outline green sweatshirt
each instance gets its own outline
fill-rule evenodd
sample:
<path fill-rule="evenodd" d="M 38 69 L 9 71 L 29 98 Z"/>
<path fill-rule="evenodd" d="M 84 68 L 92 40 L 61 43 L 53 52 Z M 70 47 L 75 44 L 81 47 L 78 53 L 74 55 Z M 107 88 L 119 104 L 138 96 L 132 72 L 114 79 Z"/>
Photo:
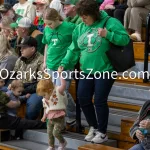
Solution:
<path fill-rule="evenodd" d="M 92 71 L 93 75 L 96 71 L 102 72 L 107 71 L 113 71 L 113 68 L 105 52 L 109 50 L 110 46 L 110 42 L 117 45 L 122 46 L 124 46 L 128 44 L 130 39 L 129 38 L 128 34 L 121 23 L 116 19 L 115 18 L 111 18 L 108 20 L 106 28 L 107 28 L 107 34 L 105 38 L 100 37 L 98 34 L 98 28 L 103 28 L 105 22 L 107 17 L 108 16 L 106 12 L 102 11 L 101 10 L 100 16 L 101 20 L 96 22 L 92 25 L 88 26 L 84 23 L 79 24 L 75 29 L 73 33 L 73 39 L 72 43 L 69 47 L 67 53 L 65 57 L 62 61 L 60 65 L 64 67 L 64 69 L 68 69 L 72 67 L 70 64 L 72 64 L 71 63 L 75 65 L 77 62 L 79 58 L 80 60 L 80 67 L 83 72 L 88 73 L 91 71 L 88 69 L 93 69 Z"/>
<path fill-rule="evenodd" d="M 72 41 L 72 33 L 75 27 L 75 24 L 67 22 L 64 21 L 63 23 L 56 28 L 54 29 L 48 28 L 50 27 L 45 27 L 44 31 L 44 35 L 42 40 L 43 44 L 47 44 L 48 46 L 47 53 L 46 64 L 48 68 L 49 69 L 53 70 L 57 70 L 59 66 L 60 63 L 65 56 L 67 52 L 67 48 L 68 48 Z"/>
<path fill-rule="evenodd" d="M 80 15 L 76 15 L 74 18 L 68 17 L 65 19 L 65 21 L 73 23 L 77 25 L 81 23 L 82 21 L 82 19 L 78 16 Z"/>

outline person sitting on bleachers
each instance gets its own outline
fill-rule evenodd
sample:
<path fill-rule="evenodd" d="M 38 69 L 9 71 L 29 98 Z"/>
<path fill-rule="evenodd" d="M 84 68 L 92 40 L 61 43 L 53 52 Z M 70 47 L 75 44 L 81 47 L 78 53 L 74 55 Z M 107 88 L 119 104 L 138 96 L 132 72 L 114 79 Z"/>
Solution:
<path fill-rule="evenodd" d="M 10 24 L 14 22 L 13 21 L 10 17 L 6 16 L 4 16 L 1 21 L 1 29 L 2 33 L 6 36 L 9 42 L 11 47 L 14 48 L 15 48 L 16 41 L 17 39 L 17 35 L 15 31 L 15 30 L 10 27 Z"/>
<path fill-rule="evenodd" d="M 63 3 L 64 12 L 66 16 L 67 17 L 63 20 L 69 22 L 76 24 L 80 24 L 82 21 L 82 20 L 79 16 L 76 11 L 76 6 L 75 6 L 78 1 L 79 0 L 74 1 L 74 4 L 71 0 L 67 0 L 65 1 L 61 0 L 62 5 Z"/>
<path fill-rule="evenodd" d="M 26 118 L 29 119 L 37 119 L 38 116 L 42 107 L 42 97 L 36 95 L 36 86 L 38 82 L 38 77 L 42 74 L 43 60 L 44 60 L 43 56 L 39 53 L 37 51 L 37 42 L 35 38 L 28 36 L 26 36 L 26 37 L 22 39 L 21 44 L 17 46 L 21 47 L 21 57 L 17 60 L 14 69 L 14 73 L 15 71 L 16 75 L 14 78 L 18 79 L 22 79 L 22 81 L 24 84 L 24 90 L 22 94 L 24 95 L 28 93 L 32 95 L 27 99 L 26 106 Z"/>
<path fill-rule="evenodd" d="M 66 14 L 65 16 L 63 9 L 63 5 L 61 4 L 61 0 L 52 0 L 49 6 L 50 8 L 54 8 L 56 11 L 57 9 L 57 11 L 64 20 L 66 18 Z"/>
<path fill-rule="evenodd" d="M 140 110 L 138 114 L 139 114 L 137 118 L 137 119 L 134 124 L 130 130 L 130 135 L 132 138 L 137 140 L 139 144 L 137 144 L 131 148 L 129 149 L 132 150 L 150 150 L 150 100 L 146 102 L 145 102 L 141 109 Z"/>
<path fill-rule="evenodd" d="M 20 16 L 21 15 L 16 14 L 14 10 L 13 9 L 10 4 L 6 3 L 0 5 L 0 10 L 1 16 L 2 18 L 6 16 L 6 17 L 10 17 L 15 23 L 16 21 Z"/>
<path fill-rule="evenodd" d="M 45 46 L 42 42 L 43 35 L 41 31 L 37 30 L 36 26 L 32 25 L 31 20 L 29 18 L 25 17 L 22 18 L 21 19 L 19 18 L 16 23 L 14 23 L 10 24 L 11 28 L 15 28 L 16 30 L 16 32 L 18 36 L 17 41 L 16 43 L 19 44 L 20 44 L 20 43 L 22 39 L 23 38 L 27 36 L 31 36 L 35 38 L 36 39 L 38 43 L 37 50 L 39 53 L 43 55 L 44 54 L 44 50 Z M 16 52 L 19 56 L 21 55 L 20 52 L 20 48 L 16 48 L 16 50 L 15 48 Z"/>
<path fill-rule="evenodd" d="M 12 101 L 20 101 L 22 103 L 26 101 L 30 96 L 30 95 L 29 93 L 25 95 L 22 95 L 23 89 L 24 91 L 24 86 L 22 81 L 20 80 L 13 80 L 11 83 L 9 88 L 11 89 L 6 92 L 6 93 Z M 9 108 L 7 113 L 11 116 L 17 116 L 17 109 L 13 108 Z"/>
<path fill-rule="evenodd" d="M 104 10 L 107 9 L 105 10 L 110 9 L 110 5 L 111 7 L 114 3 L 114 0 L 104 0 L 102 4 L 101 4 L 99 8 L 100 10 Z"/>
<path fill-rule="evenodd" d="M 6 69 L 8 73 L 11 71 L 13 71 L 15 64 L 16 61 L 18 57 L 13 54 L 13 51 L 12 51 L 8 41 L 5 35 L 1 33 L 0 34 L 0 70 L 5 69 Z"/>
<path fill-rule="evenodd" d="M 37 25 L 37 29 L 42 32 L 43 32 L 44 28 L 45 28 L 45 24 L 43 19 L 43 15 L 47 5 L 48 5 L 48 1 L 46 0 L 36 0 L 32 3 L 35 5 L 36 9 L 36 16 L 34 20 L 34 23 L 33 23 L 36 27 Z"/>
<path fill-rule="evenodd" d="M 15 133 L 16 137 L 16 138 L 20 137 L 22 132 L 19 131 L 22 131 L 24 129 L 46 129 L 46 124 L 41 122 L 42 121 L 34 120 L 29 120 L 15 116 L 10 116 L 12 115 L 7 114 L 8 109 L 10 108 L 15 109 L 20 106 L 20 101 L 15 101 L 11 100 L 11 98 L 4 92 L 0 90 L 0 124 L 0 129 L 9 129 L 16 130 L 17 128 L 16 135 Z M 0 81 L 2 80 L 4 80 L 3 77 L 4 79 L 6 75 L 2 70 L 1 72 Z M 0 83 L 0 89 L 3 85 L 2 83 L 1 85 L 1 81 Z"/>
<path fill-rule="evenodd" d="M 25 0 L 19 0 L 19 3 L 15 4 L 13 7 L 14 11 L 19 15 L 23 17 L 27 17 L 32 20 L 30 21 L 33 22 L 35 18 L 36 14 L 35 6 L 31 3 Z"/>
<path fill-rule="evenodd" d="M 128 4 L 127 2 L 128 7 L 125 13 L 124 20 L 124 26 L 128 31 L 132 30 L 134 33 L 130 35 L 131 39 L 133 39 L 135 41 L 140 41 L 138 42 L 142 41 L 141 34 L 142 24 L 146 24 L 146 18 L 148 14 L 150 11 L 150 1 L 148 0 L 128 0 Z"/>
<path fill-rule="evenodd" d="M 111 17 L 115 17 L 116 18 L 123 24 L 124 24 L 124 18 L 125 10 L 126 10 L 128 6 L 127 5 L 127 0 L 118 0 L 116 1 L 115 1 L 114 5 L 107 5 L 107 9 L 105 10 Z"/>

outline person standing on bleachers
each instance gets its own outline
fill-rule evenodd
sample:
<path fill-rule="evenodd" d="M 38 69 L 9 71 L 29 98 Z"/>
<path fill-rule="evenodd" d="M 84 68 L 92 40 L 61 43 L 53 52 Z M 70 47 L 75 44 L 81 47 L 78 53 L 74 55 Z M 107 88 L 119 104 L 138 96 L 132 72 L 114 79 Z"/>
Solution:
<path fill-rule="evenodd" d="M 108 122 L 109 110 L 107 102 L 108 96 L 115 80 L 115 75 L 111 74 L 114 70 L 114 69 L 109 59 L 106 54 L 110 47 L 110 43 L 121 46 L 125 46 L 129 43 L 130 39 L 128 34 L 121 23 L 117 19 L 113 18 L 108 19 L 108 14 L 104 11 L 99 11 L 99 7 L 96 1 L 88 0 L 82 0 L 77 4 L 76 9 L 78 14 L 82 19 L 83 23 L 78 25 L 73 32 L 71 45 L 68 48 L 66 56 L 63 59 L 60 64 L 60 68 L 65 71 L 70 65 L 72 62 L 75 66 L 79 58 L 80 68 L 80 75 L 77 93 L 80 105 L 87 121 L 90 127 L 88 134 L 85 138 L 86 141 L 90 141 L 96 143 L 102 143 L 108 140 L 107 134 L 107 126 Z M 92 100 L 94 94 L 94 105 Z M 103 27 L 106 22 L 105 28 Z"/>
<path fill-rule="evenodd" d="M 142 40 L 141 35 L 142 25 L 145 24 L 146 24 L 146 18 L 148 14 L 150 11 L 150 0 L 128 0 L 127 5 L 128 5 L 128 9 L 127 7 L 124 18 L 124 26 L 129 32 L 132 31 L 134 32 L 130 35 L 130 38 L 135 41 L 141 42 Z"/>
<path fill-rule="evenodd" d="M 44 30 L 44 34 L 42 42 L 46 45 L 45 47 L 44 58 L 44 62 L 43 69 L 47 69 L 47 71 L 52 77 L 53 83 L 58 86 L 62 83 L 60 83 L 60 79 L 61 78 L 57 77 L 58 73 L 57 70 L 60 64 L 60 63 L 64 57 L 66 55 L 68 46 L 71 44 L 72 40 L 72 33 L 76 26 L 75 24 L 69 22 L 63 21 L 62 22 L 62 18 L 56 10 L 52 8 L 47 8 L 45 12 L 44 19 L 44 21 L 46 24 L 47 25 Z M 66 113 L 68 117 L 67 122 L 70 126 L 71 125 L 75 124 L 76 120 L 76 106 L 74 100 L 72 96 L 69 92 L 69 88 L 71 84 L 72 79 L 69 75 L 69 73 L 73 70 L 73 66 L 69 68 L 68 67 L 66 78 L 66 90 L 68 101 L 67 110 L 66 108 L 67 113 Z"/>

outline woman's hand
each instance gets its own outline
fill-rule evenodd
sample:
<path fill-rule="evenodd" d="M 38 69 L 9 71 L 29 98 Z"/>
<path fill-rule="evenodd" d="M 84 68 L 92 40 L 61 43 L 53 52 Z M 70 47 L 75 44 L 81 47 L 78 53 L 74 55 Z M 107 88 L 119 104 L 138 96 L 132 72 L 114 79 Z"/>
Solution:
<path fill-rule="evenodd" d="M 144 138 L 144 136 L 140 130 L 137 130 L 136 132 L 136 136 L 141 142 Z"/>
<path fill-rule="evenodd" d="M 102 29 L 104 28 L 99 28 L 98 31 L 98 35 L 102 37 L 106 37 L 107 33 L 107 29 L 106 28 Z"/>
<path fill-rule="evenodd" d="M 139 123 L 140 127 L 141 128 L 145 128 L 146 129 L 150 128 L 150 120 L 148 118 L 147 120 L 143 120 Z"/>

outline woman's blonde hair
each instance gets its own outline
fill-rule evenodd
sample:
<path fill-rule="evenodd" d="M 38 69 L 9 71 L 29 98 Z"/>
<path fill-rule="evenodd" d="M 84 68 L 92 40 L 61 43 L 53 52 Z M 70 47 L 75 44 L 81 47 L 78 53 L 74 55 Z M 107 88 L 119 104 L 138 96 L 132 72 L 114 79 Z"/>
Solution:
<path fill-rule="evenodd" d="M 0 61 L 5 57 L 11 55 L 12 53 L 10 50 L 11 48 L 8 40 L 6 36 L 1 32 L 0 35 Z"/>
<path fill-rule="evenodd" d="M 52 91 L 54 89 L 54 85 L 50 78 L 45 79 L 47 78 L 43 79 L 38 82 L 36 92 L 37 94 L 42 96 L 43 93 L 49 93 L 51 89 Z"/>
<path fill-rule="evenodd" d="M 20 88 L 24 89 L 24 86 L 22 80 L 13 80 L 11 83 L 11 90 L 18 88 Z"/>
<path fill-rule="evenodd" d="M 54 21 L 58 20 L 62 21 L 64 19 L 58 14 L 60 13 L 56 12 L 58 11 L 53 8 L 51 8 L 47 7 L 46 10 L 45 14 L 44 15 L 44 19 L 46 20 L 50 20 Z"/>

